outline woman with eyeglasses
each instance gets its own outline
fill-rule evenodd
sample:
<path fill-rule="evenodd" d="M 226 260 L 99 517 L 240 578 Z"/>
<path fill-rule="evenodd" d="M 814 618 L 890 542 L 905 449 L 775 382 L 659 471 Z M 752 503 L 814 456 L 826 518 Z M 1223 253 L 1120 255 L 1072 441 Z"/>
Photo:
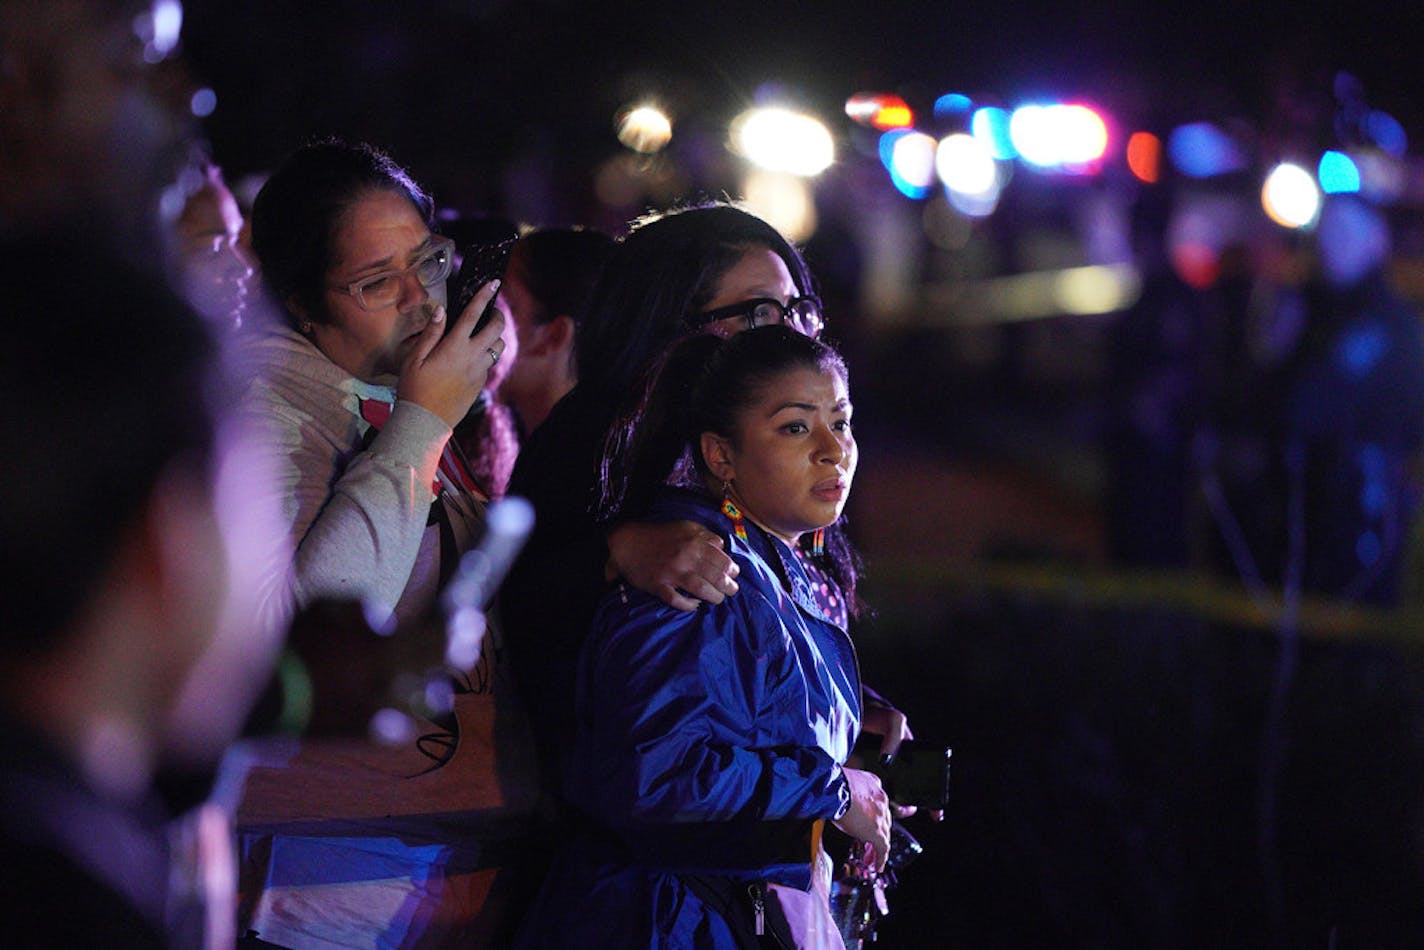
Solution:
<path fill-rule="evenodd" d="M 788 322 L 807 336 L 818 336 L 822 323 L 809 272 L 797 249 L 766 221 L 728 203 L 707 203 L 654 215 L 637 222 L 609 256 L 579 319 L 575 348 L 577 383 L 522 446 L 508 490 L 531 500 L 536 510 L 535 530 L 500 593 L 500 615 L 509 634 L 509 648 L 540 747 L 543 778 L 548 792 L 557 798 L 574 727 L 572 692 L 577 655 L 599 599 L 612 581 L 620 578 L 681 610 L 691 610 L 737 592 L 737 569 L 715 534 L 692 522 L 601 524 L 593 512 L 600 495 L 605 437 L 629 400 L 637 396 L 647 370 L 676 339 L 706 330 L 727 334 L 758 324 Z"/>
<path fill-rule="evenodd" d="M 688 612 L 736 594 L 738 568 L 714 533 L 691 521 L 599 520 L 593 513 L 609 480 L 603 460 L 607 435 L 640 389 L 649 368 L 673 342 L 689 334 L 709 332 L 724 336 L 762 325 L 782 324 L 816 340 L 826 324 L 809 269 L 797 248 L 765 220 L 726 202 L 711 202 L 655 214 L 636 222 L 606 263 L 580 321 L 576 344 L 577 384 L 521 449 L 509 490 L 532 500 L 537 512 L 534 532 L 501 591 L 501 612 L 519 682 L 539 742 L 545 790 L 558 799 L 574 727 L 572 693 L 577 655 L 601 595 L 618 578 Z M 866 730 L 884 737 L 887 754 L 912 734 L 902 712 L 868 689 Z M 853 573 L 858 559 L 839 521 L 824 534 L 825 554 Z M 850 599 L 833 606 L 843 623 L 861 612 L 852 582 Z"/>
<path fill-rule="evenodd" d="M 252 342 L 257 371 L 247 401 L 267 433 L 276 462 L 295 555 L 294 565 L 273 565 L 268 606 L 278 611 L 324 599 L 362 600 L 377 619 L 394 617 L 397 623 L 420 620 L 433 603 L 435 592 L 481 524 L 483 497 L 449 435 L 471 407 L 504 349 L 502 315 L 474 334 L 475 322 L 498 288 L 486 284 L 460 315 L 445 313 L 445 287 L 453 262 L 453 244 L 432 230 L 432 201 L 391 158 L 368 146 L 329 141 L 299 148 L 278 167 L 255 199 L 252 221 L 253 243 L 267 290 L 282 307 L 289 325 Z"/>

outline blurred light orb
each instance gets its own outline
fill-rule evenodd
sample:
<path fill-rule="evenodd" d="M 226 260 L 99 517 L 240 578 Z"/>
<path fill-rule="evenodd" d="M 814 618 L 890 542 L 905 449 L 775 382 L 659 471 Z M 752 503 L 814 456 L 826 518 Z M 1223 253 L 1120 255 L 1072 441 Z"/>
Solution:
<path fill-rule="evenodd" d="M 1009 118 L 1009 134 L 1015 149 L 1026 162 L 1045 168 L 1060 168 L 1074 172 L 1100 160 L 1106 151 L 1108 136 L 1105 120 L 1088 106 L 1072 104 L 1022 105 Z"/>
<path fill-rule="evenodd" d="M 978 109 L 972 114 L 970 122 L 970 133 L 986 146 L 994 158 L 1002 160 L 1012 160 L 1018 156 L 1010 134 L 1010 114 L 1001 108 L 989 106 Z"/>
<path fill-rule="evenodd" d="M 1155 184 L 1161 180 L 1162 141 L 1155 135 L 1146 131 L 1134 133 L 1129 137 L 1126 148 L 1126 159 L 1129 169 L 1136 178 L 1147 184 Z"/>
<path fill-rule="evenodd" d="M 650 154 L 660 151 L 667 146 L 672 136 L 672 124 L 670 118 L 654 105 L 641 105 L 627 111 L 618 120 L 617 138 L 621 144 L 639 153 Z"/>
<path fill-rule="evenodd" d="M 903 98 L 892 94 L 878 93 L 858 93 L 846 99 L 845 110 L 847 116 L 857 123 L 883 131 L 898 128 L 906 128 L 913 125 L 913 112 Z"/>
<path fill-rule="evenodd" d="M 1092 265 L 1063 270 L 1054 278 L 1054 298 L 1058 309 L 1063 313 L 1081 315 L 1106 314 L 1124 309 L 1136 299 L 1141 288 L 1132 267 L 1120 266 Z"/>
<path fill-rule="evenodd" d="M 878 111 L 871 123 L 873 127 L 882 130 L 886 130 L 894 128 L 907 128 L 913 125 L 913 114 L 907 105 L 902 103 L 887 106 Z"/>
<path fill-rule="evenodd" d="M 387 707 L 378 710 L 372 717 L 369 724 L 369 736 L 376 744 L 391 746 L 403 745 L 413 741 L 418 733 L 416 725 L 410 716 L 394 708 Z"/>
<path fill-rule="evenodd" d="M 487 621 L 484 612 L 470 605 L 463 605 L 450 612 L 447 617 L 447 632 L 446 663 L 457 669 L 469 669 L 474 667 L 481 657 Z"/>
<path fill-rule="evenodd" d="M 999 187 L 998 170 L 994 157 L 987 146 L 979 139 L 965 133 L 954 133 L 946 137 L 938 143 L 935 156 L 935 169 L 941 182 L 948 190 L 971 196 L 982 196 Z"/>
<path fill-rule="evenodd" d="M 889 169 L 892 180 L 900 191 L 908 197 L 919 198 L 927 196 L 935 181 L 936 140 L 928 134 L 910 131 L 896 136 L 892 143 Z"/>
<path fill-rule="evenodd" d="M 942 118 L 949 118 L 969 112 L 973 106 L 972 100 L 966 95 L 959 93 L 950 93 L 938 97 L 933 106 L 934 116 Z"/>
<path fill-rule="evenodd" d="M 1030 105 L 1018 107 L 1011 115 L 1009 121 L 1009 134 L 1016 153 L 1031 164 L 1047 167 L 1057 163 L 1058 146 L 1046 106 Z"/>
<path fill-rule="evenodd" d="M 818 222 L 811 186 L 804 177 L 788 172 L 776 172 L 753 168 L 743 180 L 743 205 L 750 211 L 767 221 L 793 242 L 803 242 L 814 235 Z"/>
<path fill-rule="evenodd" d="M 732 123 L 732 142 L 735 150 L 754 165 L 766 171 L 783 172 L 804 177 L 814 177 L 830 166 L 835 158 L 834 143 L 828 128 L 816 118 L 781 108 L 770 107 L 751 109 L 737 117 Z"/>
<path fill-rule="evenodd" d="M 987 218 L 996 210 L 1002 189 L 997 187 L 983 194 L 972 194 L 955 191 L 947 188 L 945 192 L 945 196 L 950 206 L 960 213 L 971 218 Z"/>
<path fill-rule="evenodd" d="M 1337 345 L 1335 360 L 1350 376 L 1362 378 L 1372 373 L 1388 354 L 1390 342 L 1383 327 L 1374 323 L 1349 329 L 1345 332 Z"/>
<path fill-rule="evenodd" d="M 1220 275 L 1220 255 L 1216 249 L 1207 242 L 1192 240 L 1179 240 L 1171 243 L 1169 247 L 1169 260 L 1174 271 L 1185 283 L 1196 289 L 1207 289 L 1215 283 Z"/>
<path fill-rule="evenodd" d="M 453 684 L 447 677 L 435 677 L 425 684 L 423 695 L 423 705 L 425 709 L 435 713 L 448 713 L 454 710 L 455 694 Z"/>
<path fill-rule="evenodd" d="M 1100 161 L 1106 152 L 1109 138 L 1106 121 L 1098 112 L 1087 106 L 1079 104 L 1069 104 L 1052 107 L 1055 123 L 1064 139 L 1061 148 L 1061 163 L 1070 166 L 1087 165 Z"/>
<path fill-rule="evenodd" d="M 1373 202 L 1383 205 L 1390 204 L 1398 200 L 1404 192 L 1407 184 L 1407 174 L 1405 164 L 1378 150 L 1369 150 L 1356 155 L 1354 159 L 1360 175 L 1360 193 Z"/>
<path fill-rule="evenodd" d="M 862 93 L 854 94 L 847 98 L 844 108 L 847 117 L 861 125 L 870 126 L 874 118 L 879 111 L 882 95 L 877 93 Z"/>
<path fill-rule="evenodd" d="M 1317 175 L 1321 189 L 1326 194 L 1337 194 L 1358 193 L 1361 188 L 1361 177 L 1359 168 L 1349 156 L 1341 152 L 1330 150 L 1322 155 L 1317 170 Z"/>
<path fill-rule="evenodd" d="M 190 100 L 190 111 L 196 117 L 202 118 L 209 116 L 215 111 L 217 104 L 217 96 L 213 89 L 205 87 L 195 91 Z"/>
<path fill-rule="evenodd" d="M 183 9 L 180 0 L 154 0 L 145 12 L 138 14 L 132 22 L 134 32 L 144 45 L 144 60 L 151 64 L 160 62 L 172 54 L 178 46 L 183 19 Z"/>
<path fill-rule="evenodd" d="M 1267 215 L 1278 224 L 1290 228 L 1302 228 L 1308 226 L 1317 218 L 1321 205 L 1321 195 L 1314 178 L 1303 168 L 1293 163 L 1285 162 L 1278 165 L 1268 174 L 1262 187 L 1261 196 L 1262 205 Z"/>
<path fill-rule="evenodd" d="M 878 155 L 882 164 L 888 172 L 893 172 L 894 158 L 894 147 L 898 140 L 908 134 L 910 130 L 890 130 L 880 136 L 877 147 Z"/>
<path fill-rule="evenodd" d="M 1377 110 L 1370 112 L 1365 121 L 1365 130 L 1370 139 L 1382 150 L 1397 158 L 1403 157 L 1407 149 L 1407 133 L 1399 121 L 1387 113 Z"/>
<path fill-rule="evenodd" d="M 1246 165 L 1245 158 L 1236 144 L 1222 129 L 1209 122 L 1199 122 L 1177 127 L 1169 136 L 1167 146 L 1168 155 L 1174 167 L 1183 174 L 1195 178 L 1207 178 L 1243 169 Z"/>

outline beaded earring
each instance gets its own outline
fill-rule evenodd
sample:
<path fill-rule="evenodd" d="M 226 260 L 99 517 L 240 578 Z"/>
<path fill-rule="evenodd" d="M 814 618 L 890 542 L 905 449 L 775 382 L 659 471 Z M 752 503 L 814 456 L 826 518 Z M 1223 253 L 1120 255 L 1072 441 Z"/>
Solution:
<path fill-rule="evenodd" d="M 730 496 L 730 482 L 724 482 L 724 497 L 721 509 L 724 514 L 731 520 L 735 536 L 744 542 L 748 539 L 743 516 L 739 508 L 732 500 Z"/>
<path fill-rule="evenodd" d="M 820 557 L 824 555 L 825 551 L 824 541 L 825 539 L 825 529 L 822 527 L 815 530 L 812 537 L 811 553 L 813 557 Z"/>

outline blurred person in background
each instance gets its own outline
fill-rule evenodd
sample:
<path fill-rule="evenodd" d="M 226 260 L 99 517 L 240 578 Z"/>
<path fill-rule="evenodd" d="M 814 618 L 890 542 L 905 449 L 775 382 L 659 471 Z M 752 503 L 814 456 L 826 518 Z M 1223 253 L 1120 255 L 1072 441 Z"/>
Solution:
<path fill-rule="evenodd" d="M 0 756 L 0 857 L 6 940 L 24 945 L 231 946 L 235 894 L 229 801 L 206 801 L 218 760 L 270 670 L 285 617 L 253 622 L 254 567 L 285 543 L 260 501 L 266 475 L 241 428 L 221 414 L 214 348 L 198 318 L 176 299 L 160 276 L 179 272 L 164 232 L 181 197 L 173 186 L 192 144 L 191 86 L 176 53 L 183 10 L 175 0 L 104 3 L 89 0 L 11 0 L 0 7 L 0 234 L 11 298 L 1 354 L 23 418 L 20 441 L 0 464 L 0 543 L 5 544 L 3 746 Z M 59 307 L 55 288 L 88 306 Z"/>
<path fill-rule="evenodd" d="M 6 564 L 0 607 L 0 896 L 7 944 L 31 946 L 232 946 L 235 884 L 229 816 L 209 806 L 176 823 L 151 784 L 161 766 L 212 770 L 270 672 L 283 624 L 252 621 L 257 565 L 285 544 L 274 511 L 262 503 L 269 474 L 247 431 L 221 410 L 231 403 L 210 329 L 158 279 L 120 261 L 99 242 L 69 234 L 57 240 L 33 232 L 5 239 L 0 261 L 9 295 L 7 320 L 0 322 L 0 361 L 17 409 L 18 436 L 0 459 L 0 559 Z M 56 306 L 55 286 L 81 300 L 102 301 L 106 319 L 96 321 L 88 308 Z"/>
<path fill-rule="evenodd" d="M 1316 254 L 1321 280 L 1309 298 L 1308 319 L 1288 405 L 1294 464 L 1300 467 L 1300 488 L 1304 493 L 1305 548 L 1302 581 L 1306 591 L 1388 608 L 1396 603 L 1411 530 L 1419 505 L 1418 454 L 1424 443 L 1424 330 L 1417 310 L 1393 289 L 1386 274 L 1393 242 L 1383 210 L 1354 194 L 1328 196 L 1316 231 Z"/>
<path fill-rule="evenodd" d="M 1206 293 L 1188 284 L 1169 263 L 1168 230 L 1173 208 L 1164 190 L 1145 192 L 1133 209 L 1134 260 L 1141 276 L 1141 292 L 1134 304 L 1115 319 L 1109 330 L 1109 372 L 1106 390 L 1105 471 L 1103 503 L 1108 552 L 1116 564 L 1136 568 L 1187 568 L 1192 555 L 1191 531 L 1193 491 L 1192 446 L 1203 420 L 1207 383 L 1203 373 L 1210 342 L 1212 312 Z"/>
<path fill-rule="evenodd" d="M 195 122 L 188 105 L 192 89 L 182 63 L 176 59 L 183 8 L 174 0 L 99 2 L 95 0 L 9 0 L 0 6 L 0 147 L 0 233 L 26 233 L 26 229 L 68 227 L 110 240 L 117 252 L 142 267 L 157 267 L 164 253 L 159 206 L 187 158 Z"/>
<path fill-rule="evenodd" d="M 242 328 L 247 309 L 249 286 L 253 280 L 253 269 L 240 240 L 245 222 L 234 196 L 227 186 L 219 167 L 206 158 L 200 158 L 180 175 L 179 185 L 187 194 L 174 225 L 179 270 L 184 294 L 196 310 L 219 326 L 234 329 Z"/>
<path fill-rule="evenodd" d="M 518 351 L 498 387 L 499 399 L 514 409 L 526 437 L 541 425 L 557 402 L 573 389 L 577 379 L 574 345 L 579 316 L 606 259 L 616 246 L 612 237 L 596 230 L 551 228 L 532 231 L 518 238 L 509 262 L 501 294 L 518 337 Z"/>
<path fill-rule="evenodd" d="M 521 437 L 542 422 L 554 404 L 572 388 L 575 375 L 573 348 L 577 313 L 614 241 L 609 235 L 577 229 L 548 229 L 503 239 L 512 245 L 496 305 L 506 316 L 504 358 L 490 371 L 485 388 L 465 419 L 456 426 L 454 437 L 470 460 L 477 480 L 494 496 L 504 495 L 519 452 Z M 464 218 L 441 223 L 442 230 L 451 235 L 476 231 Z M 494 242 L 463 244 L 462 250 L 473 252 Z M 489 233 L 493 228 L 487 223 L 475 233 Z"/>

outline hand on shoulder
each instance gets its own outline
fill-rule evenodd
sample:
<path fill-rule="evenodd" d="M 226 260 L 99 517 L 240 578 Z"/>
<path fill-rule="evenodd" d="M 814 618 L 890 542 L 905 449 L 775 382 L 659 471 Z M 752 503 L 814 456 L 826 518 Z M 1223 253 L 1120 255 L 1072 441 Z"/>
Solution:
<path fill-rule="evenodd" d="M 607 534 L 609 557 L 607 568 L 608 580 L 621 577 L 632 586 L 655 596 L 672 607 L 687 611 L 695 610 L 701 603 L 717 604 L 737 592 L 739 567 L 726 552 L 721 538 L 703 526 L 689 520 L 663 523 L 625 522 L 610 529 Z"/>

